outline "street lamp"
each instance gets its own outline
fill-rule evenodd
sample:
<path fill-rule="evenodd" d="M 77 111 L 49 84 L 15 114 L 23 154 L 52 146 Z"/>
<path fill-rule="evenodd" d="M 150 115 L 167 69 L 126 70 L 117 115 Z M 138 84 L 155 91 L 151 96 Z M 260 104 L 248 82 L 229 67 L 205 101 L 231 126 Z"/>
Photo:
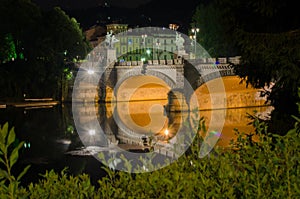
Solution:
<path fill-rule="evenodd" d="M 143 48 L 143 52 L 142 50 L 141 53 L 144 52 L 145 52 L 145 48 L 146 42 L 147 34 L 143 34 L 142 36 L 141 34 L 142 40 Z"/>
<path fill-rule="evenodd" d="M 158 41 L 156 42 L 157 52 L 157 60 L 159 60 L 159 54 L 158 56 L 159 52 L 159 51 L 161 43 Z"/>
<path fill-rule="evenodd" d="M 190 38 L 194 39 L 195 46 L 194 44 L 195 52 L 195 60 L 196 58 L 196 47 L 197 37 L 197 33 L 201 30 L 198 28 L 192 28 L 191 30 L 193 34 Z"/>
<path fill-rule="evenodd" d="M 89 75 L 91 75 L 95 73 L 95 71 L 90 69 L 87 71 Z"/>
<path fill-rule="evenodd" d="M 142 36 L 141 34 L 142 40 L 142 42 L 145 49 L 146 40 L 147 36 L 147 34 L 143 34 Z"/>

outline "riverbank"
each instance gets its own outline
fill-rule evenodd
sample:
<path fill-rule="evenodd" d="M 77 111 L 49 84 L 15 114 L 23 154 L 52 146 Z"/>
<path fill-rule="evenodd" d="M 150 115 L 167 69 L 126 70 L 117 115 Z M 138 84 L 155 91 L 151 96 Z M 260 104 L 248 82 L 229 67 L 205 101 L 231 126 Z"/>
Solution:
<path fill-rule="evenodd" d="M 18 102 L 1 102 L 0 100 L 0 108 L 17 107 L 32 107 L 30 108 L 37 107 L 45 107 L 54 106 L 60 103 L 59 102 L 59 101 L 54 100 L 51 98 L 32 98 L 28 99 L 24 99 L 24 101 Z"/>

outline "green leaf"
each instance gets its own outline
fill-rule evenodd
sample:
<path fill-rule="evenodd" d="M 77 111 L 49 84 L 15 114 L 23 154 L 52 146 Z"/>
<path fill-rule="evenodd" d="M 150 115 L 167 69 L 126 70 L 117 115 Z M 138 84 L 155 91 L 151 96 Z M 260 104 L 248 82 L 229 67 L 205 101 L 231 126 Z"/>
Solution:
<path fill-rule="evenodd" d="M 1 130 L 1 138 L 0 142 L 3 143 L 5 143 L 5 139 L 7 135 L 8 131 L 8 122 L 6 122 L 3 126 L 3 128 Z"/>
<path fill-rule="evenodd" d="M 12 127 L 10 131 L 9 131 L 7 143 L 7 147 L 9 147 L 15 140 L 16 134 L 15 136 L 14 127 Z"/>
<path fill-rule="evenodd" d="M 25 167 L 22 172 L 18 175 L 17 180 L 18 181 L 26 174 L 31 165 L 29 165 Z"/>
<path fill-rule="evenodd" d="M 4 160 L 1 158 L 0 157 L 0 162 L 4 164 L 5 165 L 6 164 Z"/>
<path fill-rule="evenodd" d="M 0 142 L 0 146 L 1 154 L 6 154 L 7 152 L 7 148 L 5 144 L 5 143 Z"/>
<path fill-rule="evenodd" d="M 19 144 L 16 148 L 15 147 L 11 154 L 9 158 L 10 166 L 11 167 L 15 164 L 19 156 L 19 153 L 18 152 L 21 147 L 22 147 L 24 142 L 23 142 L 19 143 Z"/>
<path fill-rule="evenodd" d="M 12 153 L 9 159 L 10 167 L 11 168 L 16 162 L 18 158 L 19 154 L 18 155 L 18 150 L 19 149 L 15 148 Z"/>
<path fill-rule="evenodd" d="M 8 173 L 7 172 L 7 171 L 0 169 L 0 179 L 4 178 L 8 179 L 9 177 Z"/>

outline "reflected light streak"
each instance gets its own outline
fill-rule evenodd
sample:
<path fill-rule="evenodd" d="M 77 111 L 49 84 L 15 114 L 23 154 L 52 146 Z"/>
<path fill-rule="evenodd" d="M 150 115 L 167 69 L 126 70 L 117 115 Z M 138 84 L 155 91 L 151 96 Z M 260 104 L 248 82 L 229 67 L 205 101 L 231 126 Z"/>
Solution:
<path fill-rule="evenodd" d="M 164 132 L 165 136 L 168 136 L 169 134 L 169 130 L 167 128 Z"/>
<path fill-rule="evenodd" d="M 89 135 L 94 136 L 95 135 L 95 131 L 96 130 L 92 129 L 88 131 Z"/>
<path fill-rule="evenodd" d="M 95 73 L 94 70 L 89 70 L 87 71 L 89 75 L 91 75 Z"/>

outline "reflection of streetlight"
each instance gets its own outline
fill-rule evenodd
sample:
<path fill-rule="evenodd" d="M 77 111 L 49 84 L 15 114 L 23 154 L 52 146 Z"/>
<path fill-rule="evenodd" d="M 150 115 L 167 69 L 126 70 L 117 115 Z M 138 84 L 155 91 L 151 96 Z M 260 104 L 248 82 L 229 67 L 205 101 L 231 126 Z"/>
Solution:
<path fill-rule="evenodd" d="M 198 28 L 192 28 L 191 30 L 194 35 L 189 37 L 193 39 L 194 39 L 195 45 L 194 44 L 195 52 L 195 60 L 196 58 L 196 47 L 197 37 L 197 33 L 198 33 L 200 29 Z"/>
<path fill-rule="evenodd" d="M 89 135 L 94 136 L 95 135 L 95 131 L 96 130 L 92 129 L 88 131 Z"/>
<path fill-rule="evenodd" d="M 89 69 L 88 71 L 87 71 L 89 75 L 91 75 L 95 73 L 94 70 Z"/>
<path fill-rule="evenodd" d="M 167 138 L 169 134 L 169 130 L 167 128 L 164 132 L 164 133 Z"/>

